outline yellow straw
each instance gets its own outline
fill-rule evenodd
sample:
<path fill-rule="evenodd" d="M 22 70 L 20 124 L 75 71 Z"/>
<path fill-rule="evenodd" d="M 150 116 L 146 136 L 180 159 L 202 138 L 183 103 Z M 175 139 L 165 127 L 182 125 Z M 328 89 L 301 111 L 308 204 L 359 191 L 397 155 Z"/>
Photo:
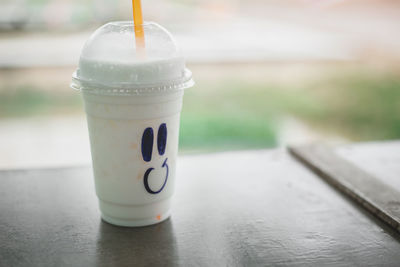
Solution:
<path fill-rule="evenodd" d="M 143 26 L 143 19 L 142 14 L 141 1 L 139 0 L 132 0 L 133 14 L 134 26 L 135 36 L 136 46 L 138 53 L 139 56 L 143 57 L 145 53 L 145 42 Z"/>

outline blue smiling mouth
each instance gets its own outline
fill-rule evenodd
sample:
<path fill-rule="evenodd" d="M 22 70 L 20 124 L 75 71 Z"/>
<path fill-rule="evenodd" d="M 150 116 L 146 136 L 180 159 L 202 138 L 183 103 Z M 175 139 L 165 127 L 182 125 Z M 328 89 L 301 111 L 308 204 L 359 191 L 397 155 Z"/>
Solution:
<path fill-rule="evenodd" d="M 153 191 L 150 187 L 148 183 L 148 177 L 152 170 L 154 170 L 154 168 L 151 168 L 147 169 L 144 175 L 144 185 L 147 192 L 151 194 L 157 194 L 161 192 L 165 186 L 167 182 L 168 179 L 169 169 L 167 162 L 168 158 L 167 157 L 162 165 L 163 169 L 165 166 L 166 170 L 166 174 L 164 182 L 160 189 L 157 191 Z"/>
<path fill-rule="evenodd" d="M 143 160 L 147 162 L 151 162 L 153 147 L 154 137 L 153 128 L 149 127 L 144 130 L 143 134 L 141 146 Z M 155 169 L 151 167 L 147 169 L 144 175 L 144 186 L 147 192 L 151 194 L 157 194 L 161 192 L 164 188 L 167 182 L 169 173 L 169 168 L 167 162 L 168 158 L 166 158 L 163 163 L 161 167 L 166 169 L 166 175 L 163 184 L 160 189 L 156 191 L 151 189 L 148 182 L 150 173 Z M 167 137 L 167 128 L 166 123 L 162 123 L 159 127 L 157 137 L 157 149 L 160 156 L 164 155 L 166 149 Z"/>

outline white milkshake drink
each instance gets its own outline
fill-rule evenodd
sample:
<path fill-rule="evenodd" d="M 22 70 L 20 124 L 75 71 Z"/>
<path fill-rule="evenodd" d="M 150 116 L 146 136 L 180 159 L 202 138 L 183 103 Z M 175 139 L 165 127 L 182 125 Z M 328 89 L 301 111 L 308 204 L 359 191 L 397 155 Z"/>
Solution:
<path fill-rule="evenodd" d="M 82 51 L 78 70 L 73 74 L 72 87 L 82 91 L 87 117 L 96 190 L 102 218 L 109 223 L 122 226 L 143 226 L 158 223 L 168 218 L 170 214 L 170 204 L 174 189 L 179 130 L 180 111 L 182 106 L 183 90 L 193 85 L 190 71 L 186 69 L 184 59 L 171 35 L 163 28 L 155 23 L 144 23 L 143 27 L 146 44 L 144 54 L 139 54 L 135 46 L 134 26 L 132 22 L 113 22 L 100 27 L 87 41 Z"/>

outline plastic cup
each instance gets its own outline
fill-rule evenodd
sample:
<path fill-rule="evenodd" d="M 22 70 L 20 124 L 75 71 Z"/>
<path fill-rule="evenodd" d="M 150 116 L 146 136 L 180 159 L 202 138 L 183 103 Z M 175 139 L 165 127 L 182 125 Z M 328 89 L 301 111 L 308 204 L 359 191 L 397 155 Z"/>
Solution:
<path fill-rule="evenodd" d="M 132 22 L 111 22 L 101 27 L 93 33 L 82 50 L 78 69 L 74 72 L 71 86 L 82 92 L 87 118 L 96 191 L 103 220 L 115 225 L 126 226 L 142 226 L 154 224 L 167 219 L 170 215 L 171 198 L 174 190 L 178 144 L 180 114 L 184 89 L 193 85 L 190 71 L 186 69 L 184 59 L 171 35 L 163 28 L 155 23 L 144 23 L 143 28 L 146 41 L 145 56 L 139 54 L 135 46 L 134 26 Z"/>

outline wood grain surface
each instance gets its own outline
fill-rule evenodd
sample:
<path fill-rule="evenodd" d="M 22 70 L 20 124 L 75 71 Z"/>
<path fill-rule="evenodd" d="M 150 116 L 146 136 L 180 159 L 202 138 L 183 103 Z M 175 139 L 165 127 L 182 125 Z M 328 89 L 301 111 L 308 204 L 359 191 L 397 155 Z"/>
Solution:
<path fill-rule="evenodd" d="M 400 233 L 400 192 L 393 186 L 384 182 L 378 177 L 373 175 L 359 167 L 362 163 L 358 166 L 353 162 L 338 155 L 335 149 L 329 148 L 323 145 L 317 144 L 298 147 L 293 147 L 289 148 L 292 154 L 307 166 L 318 174 L 322 178 L 360 204 L 369 211 L 392 227 Z M 394 169 L 385 167 L 387 172 L 390 172 Z M 370 154 L 370 157 L 375 157 L 378 155 Z M 385 169 L 381 166 L 377 168 Z"/>
<path fill-rule="evenodd" d="M 94 191 L 92 172 L 90 167 L 38 170 L 0 171 L 0 266 L 397 266 L 400 261 L 400 246 L 398 234 L 350 201 L 282 150 L 234 152 L 179 157 L 177 183 L 171 218 L 163 223 L 149 227 L 135 228 L 116 227 L 101 221 Z"/>
<path fill-rule="evenodd" d="M 394 189 L 400 192 L 400 141 L 386 141 L 384 142 L 369 142 L 336 146 L 332 148 L 335 154 L 353 164 L 359 168 L 369 173 Z"/>

